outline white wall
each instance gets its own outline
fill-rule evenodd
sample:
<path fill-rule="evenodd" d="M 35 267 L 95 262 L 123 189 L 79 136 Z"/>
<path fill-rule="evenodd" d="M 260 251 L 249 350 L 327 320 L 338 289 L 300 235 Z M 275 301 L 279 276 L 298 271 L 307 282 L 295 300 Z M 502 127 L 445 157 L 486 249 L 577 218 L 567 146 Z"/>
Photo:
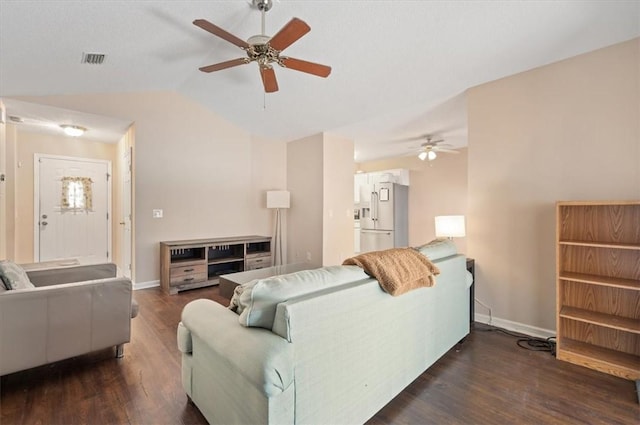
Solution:
<path fill-rule="evenodd" d="M 469 183 L 468 246 L 476 261 L 476 296 L 492 308 L 494 317 L 550 330 L 555 329 L 555 201 L 562 200 L 640 199 L 640 133 L 639 38 L 470 89 L 468 93 L 469 116 Z"/>
<path fill-rule="evenodd" d="M 138 284 L 159 280 L 159 242 L 165 240 L 248 235 L 252 234 L 271 235 L 270 212 L 259 201 L 265 187 L 284 187 L 286 180 L 286 154 L 284 143 L 267 143 L 257 139 L 199 104 L 171 91 L 137 93 L 26 97 L 21 100 L 102 115 L 117 117 L 135 122 L 135 248 L 136 267 L 134 279 Z M 152 219 L 152 209 L 163 209 L 164 219 Z M 262 167 L 252 168 L 263 158 L 268 158 Z"/>

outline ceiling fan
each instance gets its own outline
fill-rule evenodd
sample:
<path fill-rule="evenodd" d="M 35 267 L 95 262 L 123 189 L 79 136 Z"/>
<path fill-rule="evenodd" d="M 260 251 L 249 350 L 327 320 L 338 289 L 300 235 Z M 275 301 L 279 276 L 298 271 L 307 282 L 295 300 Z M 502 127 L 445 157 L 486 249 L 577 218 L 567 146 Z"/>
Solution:
<path fill-rule="evenodd" d="M 204 19 L 193 20 L 193 24 L 239 47 L 246 52 L 247 57 L 235 59 L 199 68 L 200 71 L 208 73 L 253 62 L 258 63 L 265 92 L 270 93 L 278 91 L 278 84 L 272 64 L 275 63 L 283 67 L 326 78 L 331 73 L 331 67 L 324 65 L 280 55 L 282 51 L 288 47 L 310 31 L 310 27 L 302 20 L 294 17 L 272 37 L 265 35 L 265 13 L 271 9 L 273 0 L 253 0 L 254 6 L 262 12 L 262 29 L 261 34 L 250 37 L 246 42 Z"/>
<path fill-rule="evenodd" d="M 443 139 L 433 140 L 432 135 L 424 135 L 411 139 L 412 140 L 426 139 L 426 142 L 422 143 L 419 151 L 418 158 L 423 161 L 426 159 L 430 161 L 437 159 L 437 152 L 457 154 L 460 153 L 456 150 L 452 149 L 453 146 L 443 143 L 445 141 Z"/>

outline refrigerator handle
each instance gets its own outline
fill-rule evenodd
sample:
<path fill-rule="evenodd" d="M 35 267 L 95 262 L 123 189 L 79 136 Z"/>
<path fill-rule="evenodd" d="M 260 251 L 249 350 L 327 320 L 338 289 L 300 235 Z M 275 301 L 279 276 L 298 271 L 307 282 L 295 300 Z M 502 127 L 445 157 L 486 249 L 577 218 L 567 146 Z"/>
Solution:
<path fill-rule="evenodd" d="M 374 221 L 378 221 L 378 206 L 379 208 L 378 201 L 378 193 L 376 192 L 372 192 L 372 203 L 373 215 L 373 219 Z"/>
<path fill-rule="evenodd" d="M 375 221 L 375 200 L 374 198 L 375 192 L 371 192 L 370 196 L 370 200 L 371 216 L 370 216 L 372 221 Z"/>

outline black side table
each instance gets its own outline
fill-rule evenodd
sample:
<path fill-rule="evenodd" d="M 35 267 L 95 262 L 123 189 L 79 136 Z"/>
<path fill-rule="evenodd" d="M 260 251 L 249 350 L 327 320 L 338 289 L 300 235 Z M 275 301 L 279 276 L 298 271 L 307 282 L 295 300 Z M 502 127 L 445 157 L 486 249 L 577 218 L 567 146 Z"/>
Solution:
<path fill-rule="evenodd" d="M 474 318 L 475 292 L 475 260 L 472 258 L 466 258 L 466 266 L 467 270 L 471 273 L 473 279 L 472 283 L 470 287 L 470 322 L 471 326 L 474 322 Z"/>

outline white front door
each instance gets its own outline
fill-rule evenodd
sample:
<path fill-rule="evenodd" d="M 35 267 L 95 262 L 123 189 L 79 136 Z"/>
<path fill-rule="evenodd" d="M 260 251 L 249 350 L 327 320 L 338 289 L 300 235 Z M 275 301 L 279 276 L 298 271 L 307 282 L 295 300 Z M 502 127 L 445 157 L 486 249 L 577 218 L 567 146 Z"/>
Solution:
<path fill-rule="evenodd" d="M 74 258 L 85 264 L 107 262 L 111 259 L 111 236 L 110 201 L 111 186 L 110 177 L 112 164 L 108 161 L 36 154 L 34 167 L 36 184 L 34 205 L 35 217 L 34 261 L 45 261 Z"/>

